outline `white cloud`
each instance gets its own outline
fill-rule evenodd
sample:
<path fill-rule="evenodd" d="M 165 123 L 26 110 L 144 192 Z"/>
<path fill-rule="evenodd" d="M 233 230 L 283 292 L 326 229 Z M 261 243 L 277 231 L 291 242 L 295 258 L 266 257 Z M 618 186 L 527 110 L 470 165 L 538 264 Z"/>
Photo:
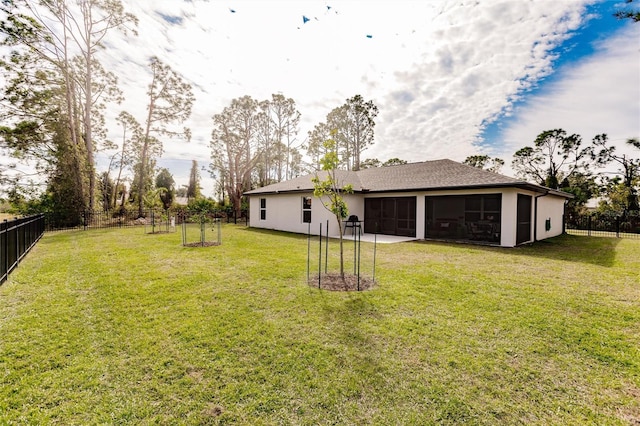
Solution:
<path fill-rule="evenodd" d="M 436 19 L 427 39 L 429 43 L 422 61 L 410 69 L 398 72 L 397 84 L 405 86 L 405 91 L 415 96 L 410 104 L 399 102 L 392 96 L 385 99 L 376 151 L 382 156 L 397 156 L 401 158 L 429 159 L 448 157 L 459 161 L 479 150 L 474 144 L 484 121 L 490 120 L 509 107 L 522 91 L 550 72 L 551 59 L 549 51 L 567 37 L 567 33 L 581 24 L 580 12 L 582 7 L 578 2 L 560 4 L 553 8 L 550 2 L 507 2 L 469 7 L 463 5 L 450 7 Z"/>
<path fill-rule="evenodd" d="M 611 102 L 610 113 L 600 112 L 598 118 L 611 125 L 597 132 L 612 131 L 613 123 L 622 130 L 637 111 L 637 54 L 630 42 L 619 60 L 624 66 L 612 66 L 617 57 L 613 54 L 594 56 L 590 66 L 578 66 L 552 88 L 514 112 L 512 104 L 543 77 L 553 73 L 553 50 L 586 20 L 584 6 L 592 0 L 553 1 L 416 1 L 407 0 L 383 1 L 231 0 L 227 1 L 125 0 L 125 9 L 140 18 L 139 37 L 111 34 L 101 58 L 105 67 L 117 74 L 126 99 L 123 104 L 110 106 L 110 138 L 117 142 L 119 131 L 113 119 L 124 108 L 143 122 L 149 81 L 148 61 L 153 54 L 180 73 L 193 85 L 196 101 L 188 126 L 192 128 L 193 140 L 187 145 L 164 140 L 165 153 L 159 165 L 167 164 L 180 184 L 186 184 L 192 158 L 205 168 L 210 160 L 209 143 L 212 126 L 211 116 L 222 111 L 236 97 L 247 95 L 262 101 L 277 92 L 294 99 L 302 116 L 300 139 L 332 110 L 357 93 L 375 102 L 381 112 L 377 119 L 375 145 L 364 153 L 364 157 L 390 158 L 397 157 L 412 161 L 442 158 L 459 160 L 478 152 L 477 139 L 483 125 L 499 117 L 513 115 L 516 119 L 508 130 L 504 152 L 513 153 L 513 147 L 550 126 L 563 110 L 591 105 L 594 111 Z M 635 68 L 636 76 L 627 98 L 609 98 L 618 82 L 628 78 Z M 578 120 L 588 115 L 567 110 L 567 119 L 559 123 L 569 131 L 579 131 Z M 203 172 L 204 193 L 211 194 L 212 183 Z M 584 96 L 577 105 L 562 101 L 577 100 L 574 89 Z M 629 102 L 635 92 L 636 109 L 617 102 Z M 615 43 L 602 46 L 608 52 L 618 51 Z M 602 93 L 596 104 L 588 93 Z M 303 25 L 302 15 L 311 20 Z M 590 128 L 580 133 L 591 136 Z M 606 75 L 614 81 L 597 77 Z"/>
<path fill-rule="evenodd" d="M 640 25 L 631 25 L 615 37 L 600 42 L 596 47 L 596 52 L 590 57 L 563 70 L 553 84 L 547 85 L 541 93 L 531 98 L 516 114 L 516 119 L 505 129 L 502 157 L 510 159 L 517 149 L 532 144 L 536 136 L 543 131 L 558 128 L 581 135 L 586 144 L 597 134 L 606 133 L 611 141 L 617 145 L 619 152 L 633 152 L 625 143 L 628 138 L 640 137 L 640 46 L 628 41 L 640 39 Z"/>

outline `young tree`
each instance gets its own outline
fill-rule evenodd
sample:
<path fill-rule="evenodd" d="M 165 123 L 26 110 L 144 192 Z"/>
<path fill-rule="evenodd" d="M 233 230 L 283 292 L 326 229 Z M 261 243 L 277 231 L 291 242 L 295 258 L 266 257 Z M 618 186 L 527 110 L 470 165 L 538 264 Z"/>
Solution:
<path fill-rule="evenodd" d="M 471 166 L 489 171 L 496 173 L 499 173 L 501 169 L 504 165 L 504 160 L 497 158 L 492 158 L 487 155 L 473 155 L 467 157 L 463 162 L 463 163 Z"/>
<path fill-rule="evenodd" d="M 192 160 L 192 166 L 190 172 L 189 184 L 188 184 L 186 196 L 190 199 L 197 199 L 201 197 L 200 186 L 200 176 L 198 168 L 198 164 L 196 160 Z"/>
<path fill-rule="evenodd" d="M 348 207 L 344 199 L 342 194 L 346 194 L 353 193 L 352 185 L 348 184 L 344 185 L 339 179 L 337 171 L 339 163 L 336 142 L 332 139 L 328 139 L 325 143 L 325 148 L 327 152 L 321 161 L 322 170 L 326 172 L 326 178 L 322 181 L 317 174 L 312 180 L 314 187 L 314 196 L 320 198 L 323 206 L 335 216 L 338 225 L 339 233 L 340 269 L 340 276 L 344 281 L 344 261 L 342 221 L 349 216 Z"/>
<path fill-rule="evenodd" d="M 138 159 L 139 167 L 139 173 L 137 185 L 138 197 L 138 212 L 141 216 L 143 212 L 143 197 L 145 189 L 144 180 L 149 176 L 150 166 L 150 157 L 154 145 L 161 147 L 161 142 L 154 136 L 167 136 L 171 138 L 175 137 L 189 142 L 191 135 L 190 129 L 186 128 L 180 129 L 174 129 L 170 126 L 174 123 L 182 123 L 189 118 L 194 100 L 191 85 L 183 81 L 182 77 L 168 66 L 162 63 L 157 57 L 153 57 L 150 63 L 152 78 L 147 94 L 149 98 L 147 110 L 147 116 Z"/>

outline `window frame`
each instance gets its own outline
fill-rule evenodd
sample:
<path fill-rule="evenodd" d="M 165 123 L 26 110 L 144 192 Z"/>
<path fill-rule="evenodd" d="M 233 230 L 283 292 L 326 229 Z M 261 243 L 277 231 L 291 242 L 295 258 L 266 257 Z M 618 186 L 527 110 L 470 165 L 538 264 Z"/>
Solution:
<path fill-rule="evenodd" d="M 260 215 L 260 220 L 262 221 L 266 220 L 267 206 L 266 208 L 267 203 L 266 202 L 266 198 L 260 198 L 260 203 L 259 207 Z"/>
<path fill-rule="evenodd" d="M 302 210 L 301 214 L 302 218 L 302 223 L 311 223 L 312 217 L 312 201 L 313 197 L 307 196 L 303 196 L 302 199 Z"/>

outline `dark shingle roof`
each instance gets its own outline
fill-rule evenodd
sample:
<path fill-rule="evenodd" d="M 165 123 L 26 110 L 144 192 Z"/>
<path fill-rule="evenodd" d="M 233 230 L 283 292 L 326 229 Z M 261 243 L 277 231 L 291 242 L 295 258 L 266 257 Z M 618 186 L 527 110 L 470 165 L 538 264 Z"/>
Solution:
<path fill-rule="evenodd" d="M 248 191 L 243 194 L 250 195 L 266 193 L 299 192 L 307 192 L 314 189 L 312 179 L 317 175 L 321 180 L 325 180 L 327 176 L 327 171 L 319 171 L 319 172 L 299 177 L 289 180 Z M 361 191 L 362 186 L 358 177 L 357 172 L 340 170 L 336 170 L 336 179 L 343 186 L 349 184 L 353 186 L 355 192 Z"/>
<path fill-rule="evenodd" d="M 355 192 L 387 192 L 445 189 L 479 188 L 494 187 L 518 187 L 544 193 L 549 191 L 565 197 L 571 197 L 571 195 L 516 179 L 463 164 L 447 159 L 384 167 L 371 168 L 358 171 L 336 171 L 342 185 L 351 184 Z M 249 195 L 285 192 L 308 191 L 313 189 L 313 184 L 311 180 L 316 174 L 312 174 L 287 181 L 252 190 L 244 194 Z M 326 172 L 317 172 L 322 180 L 326 176 Z"/>
<path fill-rule="evenodd" d="M 440 160 L 385 167 L 366 169 L 359 172 L 359 176 L 365 187 L 371 191 L 388 191 L 445 188 L 453 188 L 492 185 L 511 185 L 519 181 L 515 179 L 459 163 L 451 160 Z"/>

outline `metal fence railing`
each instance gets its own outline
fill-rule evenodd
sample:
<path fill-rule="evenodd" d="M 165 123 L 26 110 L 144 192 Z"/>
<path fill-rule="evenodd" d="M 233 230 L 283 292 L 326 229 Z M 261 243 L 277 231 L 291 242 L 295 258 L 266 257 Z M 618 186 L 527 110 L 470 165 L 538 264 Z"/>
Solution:
<path fill-rule="evenodd" d="M 177 208 L 168 210 L 154 209 L 146 210 L 140 215 L 138 211 L 121 210 L 109 211 L 96 210 L 90 211 L 45 213 L 45 228 L 47 232 L 51 231 L 79 229 L 119 228 L 137 226 L 144 226 L 150 229 L 152 233 L 165 231 L 180 224 L 180 218 L 193 214 L 186 209 Z M 243 223 L 248 226 L 248 216 L 244 214 L 239 217 L 221 210 L 213 210 L 206 212 L 228 223 Z"/>
<path fill-rule="evenodd" d="M 621 238 L 640 238 L 640 212 L 634 211 L 619 215 L 603 214 L 593 213 L 576 216 L 567 220 L 566 225 L 566 229 L 568 233 L 576 235 L 599 236 L 605 236 Z"/>
<path fill-rule="evenodd" d="M 46 226 L 46 232 L 52 231 L 78 229 L 111 228 L 118 228 L 134 226 L 143 226 L 151 224 L 160 224 L 164 218 L 168 218 L 173 213 L 169 211 L 145 210 L 141 216 L 137 211 L 117 210 L 115 211 L 89 210 L 83 211 L 60 211 L 45 214 Z"/>
<path fill-rule="evenodd" d="M 0 222 L 0 284 L 4 283 L 7 279 L 9 275 L 18 265 L 23 258 L 43 235 L 45 228 L 45 219 L 44 214 L 40 214 L 31 216 Z"/>

